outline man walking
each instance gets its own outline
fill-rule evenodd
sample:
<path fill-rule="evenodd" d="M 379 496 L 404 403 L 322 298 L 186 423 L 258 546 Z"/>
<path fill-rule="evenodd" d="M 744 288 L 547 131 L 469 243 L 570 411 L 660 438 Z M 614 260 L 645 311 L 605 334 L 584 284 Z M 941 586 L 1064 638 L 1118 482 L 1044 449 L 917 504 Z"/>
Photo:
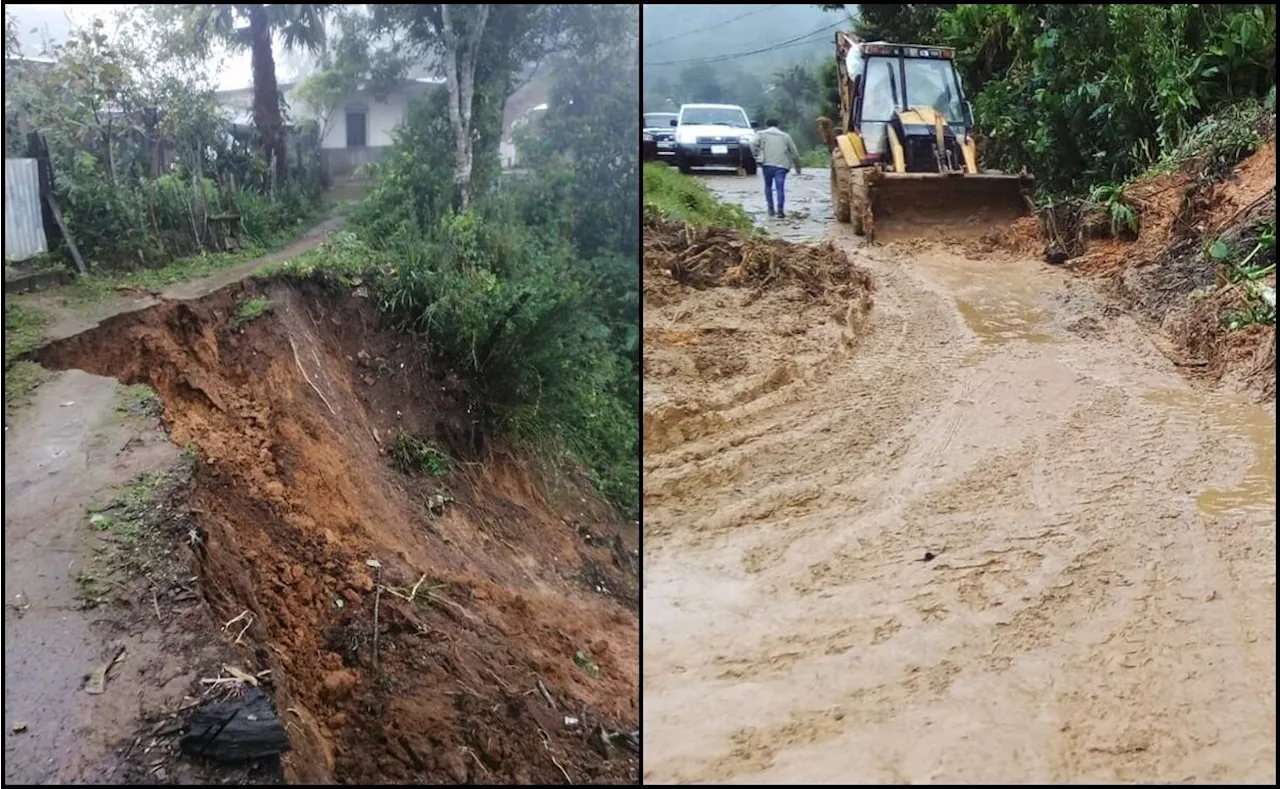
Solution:
<path fill-rule="evenodd" d="M 785 181 L 790 166 L 794 165 L 797 175 L 801 172 L 799 152 L 791 136 L 778 128 L 778 121 L 770 118 L 766 123 L 766 128 L 755 135 L 751 145 L 753 155 L 763 174 L 768 215 L 775 216 L 774 191 L 776 187 L 776 216 L 785 218 Z"/>

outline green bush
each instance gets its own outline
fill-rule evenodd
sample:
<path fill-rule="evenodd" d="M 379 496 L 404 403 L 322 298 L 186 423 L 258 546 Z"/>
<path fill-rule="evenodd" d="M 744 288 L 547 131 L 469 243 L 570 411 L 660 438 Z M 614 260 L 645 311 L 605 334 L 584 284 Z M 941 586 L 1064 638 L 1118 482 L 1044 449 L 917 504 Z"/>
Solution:
<path fill-rule="evenodd" d="M 413 435 L 407 431 L 399 429 L 392 444 L 391 457 L 399 470 L 404 474 L 426 473 L 432 476 L 442 476 L 449 471 L 449 459 L 447 455 L 430 442 Z"/>
<path fill-rule="evenodd" d="M 739 206 L 719 202 L 702 183 L 663 164 L 653 163 L 643 166 L 644 206 L 657 211 L 666 218 L 701 226 L 713 226 L 744 230 L 752 228 L 752 222 Z"/>
<path fill-rule="evenodd" d="M 1121 183 L 1154 163 L 1176 156 L 1196 139 L 1196 125 L 1220 109 L 1244 101 L 1260 99 L 1276 84 L 1275 5 L 1182 4 L 1178 5 L 1100 4 L 1068 5 L 961 4 L 954 6 L 910 6 L 920 12 L 897 20 L 910 22 L 912 32 L 955 46 L 979 125 L 989 138 L 984 155 L 990 164 L 1012 171 L 1027 168 L 1051 191 L 1085 192 L 1098 184 Z M 1238 127 L 1222 129 L 1228 138 L 1248 133 Z M 1224 144 L 1239 149 L 1252 143 L 1248 138 Z"/>
<path fill-rule="evenodd" d="M 398 268 L 381 282 L 381 307 L 405 329 L 422 337 L 448 365 L 469 379 L 479 392 L 487 421 L 497 430 L 542 445 L 561 441 L 588 467 L 602 492 L 632 510 L 636 502 L 635 455 L 638 437 L 634 402 L 623 401 L 624 381 L 636 378 L 630 364 L 610 347 L 610 330 L 594 313 L 588 299 L 590 288 L 570 249 L 514 219 L 499 207 L 480 206 L 463 215 L 446 215 L 422 242 L 393 249 Z"/>

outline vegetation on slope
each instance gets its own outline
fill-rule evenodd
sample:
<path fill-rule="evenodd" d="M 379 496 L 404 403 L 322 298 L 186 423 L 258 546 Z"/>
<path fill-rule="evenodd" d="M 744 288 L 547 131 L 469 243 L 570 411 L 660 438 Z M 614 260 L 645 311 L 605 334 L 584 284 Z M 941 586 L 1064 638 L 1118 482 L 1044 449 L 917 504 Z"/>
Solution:
<path fill-rule="evenodd" d="M 602 47 L 584 44 L 561 56 L 547 114 L 536 135 L 519 140 L 526 172 L 500 175 L 486 157 L 472 172 L 467 206 L 460 209 L 454 179 L 455 147 L 444 91 L 427 94 L 412 107 L 389 155 L 375 169 L 377 186 L 350 220 L 352 229 L 284 267 L 287 273 L 369 283 L 387 317 L 425 345 L 442 363 L 471 382 L 488 429 L 551 451 L 564 451 L 581 462 L 599 491 L 632 517 L 639 507 L 639 222 L 634 198 L 639 187 L 634 112 L 639 87 L 635 38 Z M 478 132 L 489 138 L 496 131 L 486 126 Z M 477 123 L 498 123 L 498 115 Z"/>
<path fill-rule="evenodd" d="M 655 211 L 666 219 L 682 221 L 696 226 L 719 227 L 742 230 L 751 229 L 752 223 L 740 206 L 720 202 L 714 197 L 703 183 L 661 163 L 645 164 L 643 172 L 644 203 L 646 211 Z"/>

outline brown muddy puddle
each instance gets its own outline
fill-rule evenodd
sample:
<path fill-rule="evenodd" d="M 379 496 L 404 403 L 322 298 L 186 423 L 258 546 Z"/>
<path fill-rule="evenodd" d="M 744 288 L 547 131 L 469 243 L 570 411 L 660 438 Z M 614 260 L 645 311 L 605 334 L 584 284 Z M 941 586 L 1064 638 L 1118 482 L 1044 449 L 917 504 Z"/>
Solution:
<path fill-rule="evenodd" d="M 1045 313 L 1019 300 L 1007 299 L 996 302 L 983 302 L 957 298 L 956 305 L 967 326 L 985 346 L 1020 340 L 1036 344 L 1049 344 L 1055 341 L 1054 337 L 1040 330 L 1047 321 Z"/>
<path fill-rule="evenodd" d="M 1191 391 L 1169 390 L 1155 390 L 1143 394 L 1144 399 L 1193 419 L 1203 415 L 1211 416 L 1219 428 L 1247 439 L 1253 447 L 1254 457 L 1239 484 L 1229 488 L 1207 488 L 1197 495 L 1197 506 L 1201 512 L 1211 517 L 1231 512 L 1274 510 L 1276 501 L 1276 427 L 1274 417 L 1258 406 L 1242 401 L 1210 396 Z"/>

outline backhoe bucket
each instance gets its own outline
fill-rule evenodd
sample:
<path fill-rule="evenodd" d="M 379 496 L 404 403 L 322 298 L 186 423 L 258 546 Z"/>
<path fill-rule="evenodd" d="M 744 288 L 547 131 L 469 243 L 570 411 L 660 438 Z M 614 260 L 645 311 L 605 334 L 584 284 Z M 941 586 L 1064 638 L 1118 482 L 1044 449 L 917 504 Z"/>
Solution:
<path fill-rule="evenodd" d="M 997 228 L 1006 227 L 1015 220 L 1033 213 L 1034 207 L 1029 197 L 1032 179 L 1028 176 L 993 173 L 968 174 L 896 173 L 865 169 L 863 178 L 855 178 L 853 209 L 863 208 L 861 227 L 870 240 L 882 242 L 922 237 L 953 236 L 978 236 Z M 858 189 L 857 181 L 863 181 L 865 189 Z"/>

